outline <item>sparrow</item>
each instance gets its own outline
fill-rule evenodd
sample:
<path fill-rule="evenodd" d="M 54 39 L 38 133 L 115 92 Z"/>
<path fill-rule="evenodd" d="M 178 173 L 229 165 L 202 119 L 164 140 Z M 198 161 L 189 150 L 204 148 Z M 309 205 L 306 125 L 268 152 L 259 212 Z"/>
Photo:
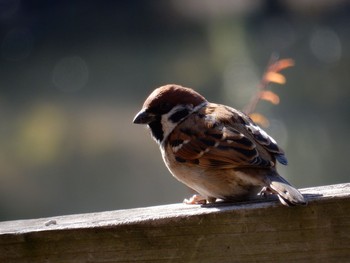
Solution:
<path fill-rule="evenodd" d="M 282 204 L 287 206 L 306 205 L 307 203 L 302 194 L 285 179 L 278 174 L 276 167 L 276 161 L 287 166 L 287 159 L 282 149 L 277 145 L 276 141 L 257 125 L 253 122 L 251 118 L 242 112 L 228 106 L 209 102 L 195 90 L 174 84 L 169 84 L 155 89 L 145 101 L 142 108 L 135 116 L 133 123 L 138 124 L 144 124 L 148 126 L 152 136 L 159 146 L 165 164 L 174 177 L 199 194 L 184 202 L 191 204 L 199 204 L 212 203 L 218 200 L 231 202 L 255 199 L 259 196 L 276 195 Z"/>

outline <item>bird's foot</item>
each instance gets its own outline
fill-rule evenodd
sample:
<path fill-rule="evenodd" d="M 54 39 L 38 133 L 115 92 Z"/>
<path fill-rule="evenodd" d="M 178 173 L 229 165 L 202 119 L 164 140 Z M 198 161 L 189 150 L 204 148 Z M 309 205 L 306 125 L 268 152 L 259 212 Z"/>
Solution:
<path fill-rule="evenodd" d="M 196 194 L 194 195 L 190 198 L 188 199 L 184 199 L 183 203 L 188 204 L 200 204 L 202 205 L 207 203 L 207 199 L 204 197 L 200 195 Z"/>
<path fill-rule="evenodd" d="M 258 194 L 258 196 L 264 197 L 265 198 L 269 196 L 274 194 L 271 190 L 271 189 L 265 186 L 265 188 L 264 186 Z"/>

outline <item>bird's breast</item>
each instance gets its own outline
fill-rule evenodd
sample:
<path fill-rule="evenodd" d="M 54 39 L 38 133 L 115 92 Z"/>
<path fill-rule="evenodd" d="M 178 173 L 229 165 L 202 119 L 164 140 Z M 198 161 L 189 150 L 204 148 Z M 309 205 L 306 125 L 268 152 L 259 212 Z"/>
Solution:
<path fill-rule="evenodd" d="M 263 178 L 259 176 L 258 177 L 252 176 L 241 171 L 237 171 L 233 169 L 225 169 L 205 168 L 195 164 L 177 160 L 170 150 L 165 150 L 165 148 L 161 147 L 162 157 L 167 167 L 173 176 L 178 180 L 194 190 L 204 197 L 211 197 L 223 199 L 238 199 L 242 196 L 246 196 L 252 193 L 252 189 L 263 187 Z"/>

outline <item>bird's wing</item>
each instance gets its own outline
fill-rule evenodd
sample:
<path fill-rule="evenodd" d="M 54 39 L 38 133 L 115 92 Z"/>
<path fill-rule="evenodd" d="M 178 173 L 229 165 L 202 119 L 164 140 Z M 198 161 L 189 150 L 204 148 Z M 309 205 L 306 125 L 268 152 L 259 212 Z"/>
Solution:
<path fill-rule="evenodd" d="M 203 167 L 212 168 L 224 168 L 263 167 L 274 167 L 276 159 L 285 165 L 287 162 L 283 152 L 278 146 L 276 142 L 253 122 L 248 116 L 232 108 L 226 106 L 215 104 L 209 104 L 198 112 L 191 115 L 184 121 L 177 126 L 168 138 L 168 143 L 175 157 L 178 162 L 189 162 Z"/>

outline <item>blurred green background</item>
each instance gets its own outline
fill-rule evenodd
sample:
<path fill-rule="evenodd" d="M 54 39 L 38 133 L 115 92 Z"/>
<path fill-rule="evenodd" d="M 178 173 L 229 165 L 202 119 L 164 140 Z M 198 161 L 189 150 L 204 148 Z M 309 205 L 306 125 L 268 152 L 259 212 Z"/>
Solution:
<path fill-rule="evenodd" d="M 350 130 L 350 5 L 344 0 L 235 1 L 221 0 L 117 1 L 37 1 L 1 0 L 0 6 L 0 220 L 7 220 L 109 210 L 180 202 L 192 193 L 187 188 L 173 179 L 163 164 L 158 148 L 145 128 L 132 124 L 132 119 L 148 95 L 155 87 L 169 83 L 175 83 L 194 88 L 212 101 L 242 109 L 254 92 L 272 52 L 278 52 L 282 58 L 291 57 L 296 61 L 296 66 L 283 72 L 287 79 L 287 85 L 272 85 L 271 89 L 281 96 L 281 104 L 276 106 L 260 101 L 257 110 L 269 118 L 271 125 L 267 130 L 285 150 L 290 164 L 280 169 L 281 173 L 296 186 L 303 187 L 349 182 Z"/>

